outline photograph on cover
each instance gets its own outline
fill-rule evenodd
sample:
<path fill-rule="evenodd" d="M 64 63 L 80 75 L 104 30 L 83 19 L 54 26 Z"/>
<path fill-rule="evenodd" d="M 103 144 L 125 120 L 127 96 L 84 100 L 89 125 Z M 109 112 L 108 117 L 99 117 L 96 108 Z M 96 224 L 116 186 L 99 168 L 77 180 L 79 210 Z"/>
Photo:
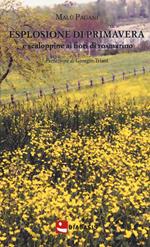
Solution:
<path fill-rule="evenodd" d="M 22 0 L 0 0 L 0 180 L 0 247 L 150 247 L 149 229 L 150 225 L 149 202 L 150 195 L 149 186 L 150 142 L 149 120 L 150 112 L 150 0 L 144 0 Z"/>

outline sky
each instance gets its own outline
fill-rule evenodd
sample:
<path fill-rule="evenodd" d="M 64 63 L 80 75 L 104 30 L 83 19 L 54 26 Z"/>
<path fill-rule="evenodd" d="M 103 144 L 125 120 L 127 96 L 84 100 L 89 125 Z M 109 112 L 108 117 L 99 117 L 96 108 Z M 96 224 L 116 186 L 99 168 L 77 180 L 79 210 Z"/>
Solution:
<path fill-rule="evenodd" d="M 45 6 L 43 5 L 47 6 L 51 6 L 55 4 L 63 3 L 66 1 L 64 0 L 23 0 L 23 2 L 25 5 L 34 6 Z M 95 1 L 97 0 L 75 0 L 75 2 L 80 3 L 85 3 Z"/>

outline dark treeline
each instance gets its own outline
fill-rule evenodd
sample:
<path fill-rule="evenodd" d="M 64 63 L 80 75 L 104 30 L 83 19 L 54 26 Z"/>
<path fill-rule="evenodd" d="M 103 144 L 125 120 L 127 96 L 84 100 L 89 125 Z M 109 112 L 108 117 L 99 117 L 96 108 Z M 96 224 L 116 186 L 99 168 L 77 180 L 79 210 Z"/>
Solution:
<path fill-rule="evenodd" d="M 100 15 L 105 15 L 110 24 L 113 25 L 117 24 L 117 22 L 125 19 L 138 18 L 150 18 L 150 1 L 148 0 L 116 0 L 118 1 L 110 0 L 97 0 L 95 3 L 96 7 L 99 12 Z"/>
<path fill-rule="evenodd" d="M 58 4 L 53 7 L 51 13 L 52 16 L 56 14 L 57 13 L 63 13 L 64 15 L 68 15 L 76 13 L 85 14 L 95 15 L 99 15 L 103 21 L 109 25 L 115 26 L 113 25 L 115 25 L 122 20 L 130 20 L 134 18 L 141 18 L 150 19 L 150 1 L 148 0 L 115 0 L 117 1 L 111 0 L 97 0 L 97 1 L 89 3 L 83 4 L 78 4 L 75 2 L 66 1 L 64 4 Z M 46 7 L 42 8 L 38 7 L 37 6 L 36 11 L 47 13 L 47 15 L 50 11 L 50 7 Z"/>

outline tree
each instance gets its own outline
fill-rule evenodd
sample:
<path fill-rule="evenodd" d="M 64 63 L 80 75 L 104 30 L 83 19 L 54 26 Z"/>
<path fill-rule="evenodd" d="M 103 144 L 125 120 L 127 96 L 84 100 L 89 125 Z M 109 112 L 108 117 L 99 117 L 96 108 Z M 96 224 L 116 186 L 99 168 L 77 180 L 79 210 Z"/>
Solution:
<path fill-rule="evenodd" d="M 117 14 L 119 19 L 125 18 L 126 16 L 126 7 L 127 3 L 126 5 L 126 0 L 118 0 L 118 9 Z"/>
<path fill-rule="evenodd" d="M 97 15 L 101 17 L 101 19 L 104 18 L 102 19 L 106 19 L 107 15 L 106 8 L 106 1 L 104 0 L 97 0 L 96 5 L 96 9 Z"/>
<path fill-rule="evenodd" d="M 140 11 L 140 6 L 135 0 L 133 1 L 128 3 L 127 10 L 129 19 L 131 17 L 139 17 Z"/>
<path fill-rule="evenodd" d="M 148 8 L 149 20 L 150 18 L 150 1 L 148 0 L 147 1 Z"/>
<path fill-rule="evenodd" d="M 0 85 L 2 84 L 12 70 L 15 70 L 28 81 L 37 77 L 46 72 L 47 68 L 45 64 L 46 59 L 48 51 L 44 50 L 28 49 L 23 47 L 24 45 L 28 45 L 32 43 L 37 43 L 37 39 L 25 37 L 21 38 L 17 38 L 15 34 L 10 37 L 10 31 L 28 31 L 39 30 L 50 28 L 50 17 L 45 15 L 45 12 L 42 16 L 40 10 L 39 12 L 33 9 L 24 8 L 14 0 L 3 0 L 5 1 L 0 0 L 0 34 L 1 32 L 0 41 Z M 38 41 L 46 42 L 48 40 L 38 39 Z M 45 76 L 43 76 L 44 81 Z"/>

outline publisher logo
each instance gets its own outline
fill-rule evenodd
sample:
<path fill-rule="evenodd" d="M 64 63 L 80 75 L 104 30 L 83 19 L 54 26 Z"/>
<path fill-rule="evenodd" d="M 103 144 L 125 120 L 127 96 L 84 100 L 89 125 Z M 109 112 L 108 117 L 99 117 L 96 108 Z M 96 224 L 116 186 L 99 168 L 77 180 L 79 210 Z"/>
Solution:
<path fill-rule="evenodd" d="M 64 220 L 58 220 L 56 223 L 56 233 L 60 233 L 65 234 L 68 232 L 68 221 Z"/>

